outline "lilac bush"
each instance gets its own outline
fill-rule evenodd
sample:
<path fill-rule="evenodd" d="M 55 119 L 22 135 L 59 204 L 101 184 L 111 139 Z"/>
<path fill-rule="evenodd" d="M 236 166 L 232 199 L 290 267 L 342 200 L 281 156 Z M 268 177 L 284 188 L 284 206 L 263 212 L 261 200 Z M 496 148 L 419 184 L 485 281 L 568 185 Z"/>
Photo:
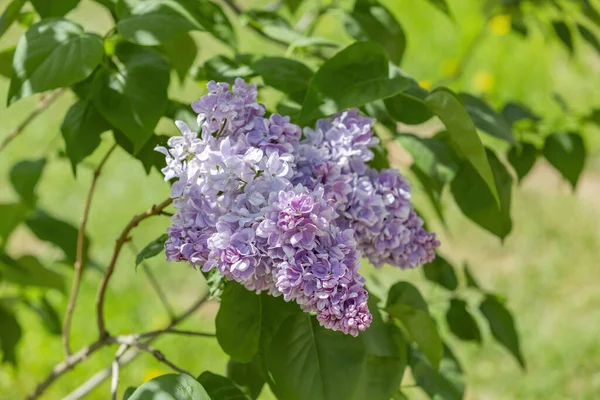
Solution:
<path fill-rule="evenodd" d="M 316 313 L 318 321 L 325 327 L 356 336 L 368 327 L 372 318 L 367 305 L 368 293 L 364 287 L 365 280 L 359 273 L 360 260 L 364 257 L 377 266 L 388 264 L 402 268 L 413 268 L 433 260 L 438 242 L 434 234 L 425 230 L 410 201 L 410 185 L 396 169 L 375 170 L 367 165 L 375 157 L 371 149 L 379 142 L 372 132 L 373 119 L 362 117 L 357 109 L 345 111 L 333 117 L 317 121 L 315 128 L 302 128 L 291 123 L 289 117 L 273 114 L 267 117 L 265 106 L 257 102 L 257 87 L 238 78 L 230 89 L 227 83 L 208 82 L 209 93 L 191 105 L 198 116 L 199 133 L 182 122 L 176 123 L 183 135 L 170 138 L 167 147 L 156 148 L 166 156 L 165 180 L 175 179 L 170 192 L 176 209 L 165 246 L 168 261 L 185 261 L 205 271 L 216 269 L 226 278 L 240 283 L 250 290 L 284 296 L 285 301 L 296 301 L 305 312 Z"/>

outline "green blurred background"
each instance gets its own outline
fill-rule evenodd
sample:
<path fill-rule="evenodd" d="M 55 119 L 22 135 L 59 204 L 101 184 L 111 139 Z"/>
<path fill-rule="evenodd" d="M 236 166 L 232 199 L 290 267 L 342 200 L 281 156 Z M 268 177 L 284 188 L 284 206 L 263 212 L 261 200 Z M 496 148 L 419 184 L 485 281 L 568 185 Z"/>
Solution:
<path fill-rule="evenodd" d="M 448 230 L 431 218 L 431 228 L 440 234 L 442 245 L 439 251 L 457 264 L 468 263 L 484 288 L 504 295 L 517 321 L 528 369 L 524 372 L 504 349 L 489 340 L 482 346 L 449 341 L 466 373 L 468 399 L 592 399 L 600 397 L 600 298 L 597 249 L 600 244 L 600 128 L 587 124 L 582 133 L 589 150 L 587 166 L 576 192 L 541 158 L 532 172 L 513 193 L 513 231 L 504 243 L 466 219 L 447 195 L 444 204 L 447 210 Z M 449 84 L 454 89 L 480 94 L 498 107 L 509 101 L 523 102 L 544 118 L 544 130 L 572 128 L 575 118 L 600 105 L 600 55 L 584 43 L 577 42 L 573 56 L 546 30 L 532 29 L 527 39 L 509 31 L 506 19 L 485 20 L 479 0 L 449 0 L 454 22 L 424 0 L 390 0 L 384 3 L 394 12 L 408 34 L 408 46 L 402 67 L 425 87 L 448 80 L 461 67 L 463 73 Z M 8 183 L 8 171 L 19 159 L 50 158 L 39 185 L 40 207 L 78 227 L 93 168 L 114 140 L 109 132 L 104 134 L 103 143 L 89 159 L 74 178 L 68 160 L 57 156 L 64 144 L 58 127 L 74 99 L 69 93 L 56 102 L 0 154 L 0 203 L 18 199 Z M 109 260 L 114 242 L 131 216 L 168 197 L 169 188 L 155 170 L 147 177 L 140 163 L 118 148 L 99 181 L 88 225 L 92 257 L 104 266 Z M 124 249 L 108 293 L 106 308 L 109 330 L 114 334 L 161 328 L 169 319 L 142 271 L 134 269 L 134 253 Z M 48 335 L 33 312 L 23 308 L 17 316 L 25 332 L 18 348 L 18 369 L 6 364 L 0 367 L 0 399 L 24 398 L 63 356 L 59 337 Z M 223 373 L 227 358 L 213 338 L 161 337 L 155 344 L 175 363 L 191 371 Z M 175 309 L 183 310 L 206 290 L 202 275 L 183 264 L 165 263 L 161 255 L 148 261 Z M 89 268 L 83 280 L 72 333 L 74 349 L 92 342 L 98 334 L 93 319 L 95 292 L 101 274 Z M 420 270 L 404 271 L 388 268 L 377 271 L 365 265 L 367 278 L 381 282 L 372 290 L 382 291 L 401 278 L 419 285 L 437 315 L 443 318 L 446 293 L 425 283 Z M 71 280 L 72 268 L 58 263 L 62 254 L 34 237 L 25 227 L 19 227 L 6 248 L 13 257 L 32 253 Z M 116 348 L 105 348 L 55 383 L 43 398 L 60 399 L 92 375 L 110 364 Z M 145 353 L 121 371 L 121 390 L 169 370 Z M 110 16 L 92 0 L 85 0 L 68 17 L 83 24 L 87 30 L 104 35 L 110 26 Z M 36 106 L 40 98 L 29 96 L 7 109 L 0 100 L 0 138 L 7 136 Z M 238 24 L 241 51 L 278 55 L 282 51 Z M 209 302 L 181 327 L 214 333 L 214 318 L 219 304 Z M 168 218 L 160 217 L 145 222 L 134 232 L 133 243 L 140 249 L 168 226 Z M 173 76 L 169 96 L 188 103 L 204 94 L 203 84 L 189 80 L 182 86 Z M 333 11 L 320 22 L 316 33 L 350 44 L 340 19 Z M 197 63 L 229 50 L 205 34 L 193 33 L 199 47 Z M 15 24 L 0 41 L 0 50 L 14 44 L 24 30 Z M 405 171 L 410 158 L 394 144 L 389 148 L 395 165 Z M 59 311 L 66 308 L 67 295 L 50 291 L 49 300 Z M 108 399 L 109 385 L 107 380 L 88 396 L 93 399 Z M 423 397 L 407 375 L 404 393 L 411 398 Z M 401 127 L 403 131 L 427 134 L 437 125 L 431 123 L 417 127 Z M 417 186 L 414 200 L 427 216 L 432 215 Z M 558 91 L 572 109 L 566 114 L 552 97 Z M 159 125 L 157 133 L 176 133 L 166 118 Z M 0 77 L 0 99 L 5 97 L 10 81 Z M 267 1 L 239 1 L 243 7 L 264 6 Z M 0 295 L 10 295 L 12 288 L 0 283 Z M 315 3 L 308 1 L 298 15 Z M 9 2 L 0 0 L 1 10 Z M 271 100 L 265 90 L 265 102 Z M 263 398 L 272 398 L 265 390 Z"/>

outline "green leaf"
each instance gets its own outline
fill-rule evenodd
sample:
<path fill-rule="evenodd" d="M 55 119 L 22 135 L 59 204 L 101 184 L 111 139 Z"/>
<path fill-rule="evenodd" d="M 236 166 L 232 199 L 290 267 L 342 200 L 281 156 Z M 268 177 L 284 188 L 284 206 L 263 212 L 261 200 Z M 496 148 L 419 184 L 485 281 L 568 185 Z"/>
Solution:
<path fill-rule="evenodd" d="M 398 66 L 401 63 L 406 46 L 406 36 L 402 27 L 391 12 L 381 4 L 368 2 L 356 1 L 353 12 L 345 14 L 345 27 L 350 36 L 360 41 L 366 41 L 370 40 L 378 43 L 385 48 L 391 61 Z"/>
<path fill-rule="evenodd" d="M 300 5 L 301 5 L 302 1 L 303 0 L 284 0 L 284 3 L 286 6 L 290 11 L 293 15 L 297 10 Z"/>
<path fill-rule="evenodd" d="M 29 308 L 39 317 L 44 327 L 49 334 L 54 335 L 61 335 L 62 331 L 62 324 L 59 316 L 57 312 L 47 299 L 46 296 L 42 296 L 42 297 L 38 299 L 33 301 L 27 300 L 26 303 Z"/>
<path fill-rule="evenodd" d="M 191 376 L 184 374 L 166 374 L 153 379 L 138 387 L 128 400 L 211 400 L 211 399 L 201 384 Z"/>
<path fill-rule="evenodd" d="M 37 13 L 44 19 L 54 17 L 62 17 L 70 11 L 74 9 L 79 4 L 80 0 L 30 0 Z"/>
<path fill-rule="evenodd" d="M 400 282 L 392 286 L 388 295 L 387 305 L 385 310 L 393 317 L 399 320 L 409 334 L 412 340 L 416 342 L 433 367 L 437 369 L 443 354 L 443 345 L 435 322 L 427 310 L 427 304 L 415 287 L 406 282 Z"/>
<path fill-rule="evenodd" d="M 305 313 L 298 313 L 287 318 L 276 333 L 266 354 L 266 364 L 276 386 L 279 398 L 303 400 L 327 400 L 350 399 L 357 388 L 365 360 L 365 346 L 362 340 L 345 334 L 327 329 L 319 325 L 315 318 Z"/>
<path fill-rule="evenodd" d="M 410 125 L 415 125 L 423 123 L 432 118 L 433 114 L 424 103 L 424 99 L 427 97 L 428 93 L 425 89 L 421 88 L 415 81 L 411 81 L 411 86 L 404 91 L 395 96 L 388 98 L 384 100 L 385 104 L 390 116 L 397 121 Z"/>
<path fill-rule="evenodd" d="M 246 391 L 250 398 L 254 400 L 258 398 L 265 383 L 265 379 L 262 374 L 261 370 L 260 361 L 256 356 L 251 363 L 241 363 L 231 359 L 227 362 L 226 373 L 227 377 L 231 379 L 235 383 Z"/>
<path fill-rule="evenodd" d="M 177 0 L 185 6 L 198 22 L 205 30 L 224 43 L 235 49 L 237 46 L 237 38 L 233 27 L 226 14 L 219 5 L 211 1 L 206 0 L 202 1 L 194 0 Z"/>
<path fill-rule="evenodd" d="M 134 152 L 138 152 L 153 134 L 154 129 L 166 109 L 168 102 L 167 92 L 170 76 L 169 72 L 170 67 L 167 61 L 156 52 L 126 43 L 120 43 L 116 49 L 116 54 L 123 65 L 117 72 L 104 67 L 98 71 L 92 84 L 93 102 L 97 109 L 108 122 L 123 132 L 134 145 Z"/>
<path fill-rule="evenodd" d="M 446 0 L 428 0 L 432 5 L 450 17 L 452 16 Z"/>
<path fill-rule="evenodd" d="M 462 370 L 458 362 L 448 347 L 444 346 L 444 356 L 441 360 L 439 370 L 434 369 L 417 349 L 411 347 L 410 358 L 410 364 L 412 373 L 418 385 L 433 399 L 456 400 L 462 400 L 464 395 L 465 386 Z"/>
<path fill-rule="evenodd" d="M 198 126 L 197 119 L 197 115 L 192 110 L 190 105 L 185 103 L 180 102 L 173 100 L 169 100 L 167 108 L 165 112 L 165 116 L 175 121 L 179 120 L 184 122 L 193 130 L 197 130 Z"/>
<path fill-rule="evenodd" d="M 465 263 L 463 268 L 466 281 L 468 287 L 470 287 L 474 289 L 480 289 L 480 287 L 470 270 L 468 266 L 469 265 Z"/>
<path fill-rule="evenodd" d="M 224 82 L 233 83 L 235 79 L 239 77 L 244 79 L 248 79 L 256 75 L 252 68 L 252 64 L 254 63 L 254 57 L 251 55 L 241 54 L 243 55 L 238 55 L 232 59 L 222 55 L 217 55 L 206 61 L 202 67 L 198 68 L 194 74 L 194 79 L 207 81 L 212 80 Z"/>
<path fill-rule="evenodd" d="M 142 148 L 135 152 L 133 143 L 122 133 L 116 130 L 113 130 L 113 136 L 118 145 L 142 163 L 143 166 L 146 173 L 149 174 L 153 166 L 159 172 L 165 165 L 165 160 L 164 155 L 154 150 L 156 146 L 165 146 L 169 138 L 167 135 L 152 135 L 148 141 L 144 144 Z"/>
<path fill-rule="evenodd" d="M 568 25 L 563 21 L 553 21 L 552 26 L 556 34 L 563 44 L 569 51 L 572 54 L 574 50 L 572 34 Z"/>
<path fill-rule="evenodd" d="M 8 239 L 13 231 L 19 224 L 25 220 L 30 209 L 22 203 L 13 203 L 11 204 L 0 204 L 0 238 L 1 240 L 0 249 L 6 246 Z"/>
<path fill-rule="evenodd" d="M 137 388 L 138 387 L 128 387 L 125 391 L 123 396 L 123 400 L 129 400 L 130 398 L 133 394 Z"/>
<path fill-rule="evenodd" d="M 589 20 L 593 22 L 598 26 L 600 27 L 600 14 L 593 6 L 590 0 L 582 0 L 581 3 L 583 7 L 583 13 Z"/>
<path fill-rule="evenodd" d="M 181 83 L 184 81 L 197 56 L 197 46 L 192 37 L 188 34 L 184 34 L 160 46 L 160 50 L 170 62 L 178 76 Z"/>
<path fill-rule="evenodd" d="M 446 320 L 451 332 L 460 339 L 466 341 L 474 341 L 481 344 L 481 334 L 476 321 L 467 309 L 467 304 L 464 300 L 453 298 L 450 303 L 450 306 L 446 314 Z"/>
<path fill-rule="evenodd" d="M 535 122 L 541 121 L 541 118 L 535 114 L 527 107 L 521 104 L 509 102 L 503 107 L 502 114 L 507 121 L 512 125 L 522 120 L 529 120 Z"/>
<path fill-rule="evenodd" d="M 507 159 L 517 173 L 519 183 L 531 170 L 537 160 L 538 150 L 532 143 L 522 143 L 521 147 L 516 147 L 518 146 L 511 147 L 507 155 Z"/>
<path fill-rule="evenodd" d="M 494 176 L 483 145 L 477 134 L 475 127 L 459 98 L 449 90 L 445 88 L 441 88 L 434 91 L 426 98 L 425 103 L 435 115 L 437 115 L 446 127 L 451 141 L 455 145 L 461 156 L 467 159 L 474 169 L 483 179 L 496 203 L 500 205 L 500 198 L 494 180 Z"/>
<path fill-rule="evenodd" d="M 306 38 L 302 34 L 294 30 L 286 19 L 274 12 L 253 9 L 245 12 L 242 16 L 242 21 L 258 30 L 268 37 L 285 43 L 290 44 L 301 39 Z"/>
<path fill-rule="evenodd" d="M 71 85 L 84 79 L 91 74 L 100 62 L 104 52 L 101 38 L 96 35 L 84 32 L 81 26 L 65 19 L 49 19 L 40 22 L 32 26 L 19 41 L 14 56 L 12 77 L 7 101 L 9 105 L 19 99 L 40 92 Z"/>
<path fill-rule="evenodd" d="M 15 47 L 10 47 L 0 52 L 0 75 L 10 79 L 12 72 L 12 65 L 15 52 Z"/>
<path fill-rule="evenodd" d="M 211 400 L 250 400 L 230 379 L 217 375 L 208 371 L 204 371 L 198 378 L 198 380 L 202 385 L 210 397 Z"/>
<path fill-rule="evenodd" d="M 281 57 L 265 57 L 260 59 L 252 65 L 252 70 L 261 75 L 265 84 L 285 93 L 290 94 L 300 93 L 304 94 L 307 89 L 313 74 L 312 70 L 302 63 L 298 61 Z M 303 96 L 298 100 L 301 101 Z"/>
<path fill-rule="evenodd" d="M 141 250 L 136 257 L 136 267 L 142 262 L 147 259 L 151 258 L 161 253 L 164 249 L 164 245 L 168 238 L 168 234 L 163 234 L 157 238 L 152 241 Z"/>
<path fill-rule="evenodd" d="M 445 220 L 443 210 L 443 206 L 441 200 L 443 185 L 439 182 L 421 170 L 417 165 L 413 164 L 411 167 L 411 170 L 421 185 L 425 193 L 432 204 L 437 215 L 441 222 L 445 225 Z"/>
<path fill-rule="evenodd" d="M 375 169 L 379 171 L 383 169 L 387 169 L 390 168 L 387 149 L 380 141 L 375 147 L 371 148 L 374 154 L 373 160 L 369 161 L 368 164 L 370 167 Z"/>
<path fill-rule="evenodd" d="M 503 240 L 511 232 L 512 224 L 510 212 L 512 187 L 512 178 L 506 168 L 493 152 L 488 150 L 487 156 L 498 190 L 500 198 L 500 209 L 490 193 L 486 184 L 471 164 L 465 162 L 451 184 L 451 190 L 455 200 L 464 215 L 480 226 Z"/>
<path fill-rule="evenodd" d="M 459 167 L 457 157 L 450 147 L 443 141 L 437 139 L 421 138 L 411 134 L 399 134 L 395 137 L 400 143 L 404 149 L 410 153 L 414 160 L 414 164 L 423 172 L 432 178 L 441 185 L 450 182 L 456 174 Z"/>
<path fill-rule="evenodd" d="M 593 32 L 584 26 L 580 24 L 577 24 L 577 27 L 580 34 L 582 38 L 596 50 L 596 52 L 600 53 L 600 41 Z"/>
<path fill-rule="evenodd" d="M 36 287 L 50 289 L 56 289 L 64 293 L 65 291 L 65 285 L 63 277 L 59 274 L 43 266 L 38 259 L 30 255 L 24 256 L 15 261 L 6 254 L 0 253 L 0 274 L 5 281 L 11 282 L 24 287 Z"/>
<path fill-rule="evenodd" d="M 488 294 L 480 305 L 480 310 L 484 316 L 488 321 L 492 334 L 496 340 L 512 353 L 522 367 L 525 368 L 525 362 L 522 355 L 520 347 L 518 333 L 517 333 L 514 320 L 510 312 L 505 306 L 501 300 L 496 296 Z"/>
<path fill-rule="evenodd" d="M 70 107 L 61 125 L 61 132 L 65 143 L 66 153 L 71 163 L 72 168 L 74 175 L 76 172 L 76 166 L 94 151 L 99 145 L 101 141 L 100 135 L 104 132 L 111 129 L 110 124 L 103 118 L 90 101 L 84 100 L 79 100 Z"/>
<path fill-rule="evenodd" d="M 506 119 L 491 108 L 486 102 L 481 99 L 466 93 L 459 93 L 460 97 L 468 113 L 476 127 L 482 131 L 495 137 L 513 144 L 516 144 L 512 131 L 511 126 Z"/>
<path fill-rule="evenodd" d="M 28 228 L 41 240 L 49 242 L 60 248 L 64 253 L 68 263 L 74 264 L 76 256 L 77 234 L 78 230 L 72 225 L 63 221 L 53 217 L 41 210 L 36 210 L 33 214 L 29 215 L 26 221 Z M 85 258 L 88 258 L 87 253 L 90 243 L 87 237 L 85 241 L 86 245 Z"/>
<path fill-rule="evenodd" d="M 35 206 L 37 199 L 35 192 L 36 186 L 41 176 L 47 160 L 43 158 L 35 160 L 27 160 L 21 161 L 13 165 L 10 172 L 10 180 L 13 187 L 25 204 L 31 207 Z"/>
<path fill-rule="evenodd" d="M 390 97 L 407 88 L 410 84 L 409 79 L 400 75 L 390 78 L 386 50 L 380 45 L 373 42 L 359 42 L 347 47 L 325 62 L 314 75 L 310 82 L 307 94 L 303 104 L 299 120 L 302 125 L 307 125 L 321 117 L 331 115 L 339 111 L 354 107 L 358 107 L 373 101 Z"/>
<path fill-rule="evenodd" d="M 564 178 L 568 180 L 574 190 L 584 167 L 586 158 L 586 150 L 585 145 L 581 136 L 574 133 L 554 133 L 547 137 L 544 145 L 543 154 L 550 164 L 556 168 Z"/>
<path fill-rule="evenodd" d="M 22 330 L 20 325 L 11 310 L 4 307 L 0 303 L 0 326 L 2 327 L 0 330 L 0 348 L 2 351 L 2 363 L 8 362 L 14 365 L 17 365 L 16 351 L 16 347 L 22 336 Z"/>
<path fill-rule="evenodd" d="M 0 38 L 6 32 L 18 17 L 21 9 L 26 2 L 26 0 L 14 0 L 9 3 L 0 17 Z"/>
<path fill-rule="evenodd" d="M 430 281 L 434 282 L 451 291 L 457 290 L 458 284 L 458 280 L 453 267 L 448 261 L 439 255 L 438 254 L 433 261 L 423 266 L 423 270 L 426 278 Z"/>

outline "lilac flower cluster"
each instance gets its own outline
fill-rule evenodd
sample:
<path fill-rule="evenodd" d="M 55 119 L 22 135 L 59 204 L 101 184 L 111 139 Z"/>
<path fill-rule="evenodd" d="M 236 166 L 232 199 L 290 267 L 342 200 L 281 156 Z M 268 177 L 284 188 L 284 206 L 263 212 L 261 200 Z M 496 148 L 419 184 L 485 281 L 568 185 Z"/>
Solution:
<path fill-rule="evenodd" d="M 301 128 L 291 123 L 289 118 L 275 114 L 267 117 L 265 107 L 257 102 L 257 88 L 238 78 L 230 89 L 229 84 L 208 82 L 209 93 L 191 105 L 198 116 L 199 133 L 180 121 L 176 123 L 183 135 L 170 138 L 167 147 L 156 148 L 166 157 L 165 180 L 176 178 L 170 191 L 176 209 L 165 245 L 167 260 L 186 262 L 205 271 L 216 270 L 227 279 L 235 281 L 256 292 L 267 291 L 274 296 L 283 295 L 285 301 L 296 301 L 304 311 L 315 313 L 322 326 L 356 336 L 368 327 L 372 318 L 367 306 L 368 294 L 364 287 L 365 280 L 358 272 L 361 257 L 365 256 L 378 266 L 387 263 L 405 268 L 432 261 L 437 243 L 435 235 L 425 231 L 410 202 L 410 189 L 405 179 L 395 170 L 376 171 L 366 165 L 374 157 L 370 148 L 378 143 L 371 130 L 372 121 L 351 110 L 318 122 L 315 129 L 305 129 L 303 140 Z"/>

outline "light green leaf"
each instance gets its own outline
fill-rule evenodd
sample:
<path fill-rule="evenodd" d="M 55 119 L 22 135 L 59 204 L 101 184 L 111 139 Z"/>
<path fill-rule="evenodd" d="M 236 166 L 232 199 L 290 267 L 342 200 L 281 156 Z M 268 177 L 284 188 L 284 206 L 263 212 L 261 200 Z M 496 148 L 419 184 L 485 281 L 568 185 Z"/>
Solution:
<path fill-rule="evenodd" d="M 101 37 L 85 32 L 81 26 L 65 19 L 47 19 L 32 26 L 19 41 L 14 56 L 12 78 L 7 100 L 9 105 L 19 99 L 33 94 L 71 85 L 84 79 L 91 74 L 100 62 L 104 52 Z"/>
<path fill-rule="evenodd" d="M 62 17 L 70 11 L 74 9 L 79 4 L 80 0 L 30 0 L 37 13 L 44 19 L 54 17 Z"/>
<path fill-rule="evenodd" d="M 482 131 L 490 135 L 513 144 L 516 144 L 510 124 L 506 119 L 491 108 L 485 101 L 481 99 L 466 93 L 459 93 L 460 97 L 468 113 L 476 127 Z"/>
<path fill-rule="evenodd" d="M 480 290 L 480 287 L 476 280 L 474 276 L 471 272 L 469 267 L 467 263 L 465 263 L 463 268 L 466 281 L 468 287 L 470 287 L 474 289 Z"/>
<path fill-rule="evenodd" d="M 136 389 L 127 400 L 211 400 L 211 399 L 201 384 L 191 376 L 184 374 L 166 374 L 153 379 L 145 383 Z"/>
<path fill-rule="evenodd" d="M 481 344 L 481 334 L 476 321 L 467 309 L 467 304 L 464 300 L 453 298 L 450 303 L 450 306 L 446 314 L 446 320 L 451 332 L 460 339 L 466 341 L 474 341 Z"/>
<path fill-rule="evenodd" d="M 411 134 L 399 134 L 395 137 L 400 143 L 404 149 L 410 153 L 414 160 L 414 164 L 423 172 L 432 178 L 441 185 L 450 182 L 456 174 L 458 169 L 458 161 L 456 155 L 448 145 L 443 141 L 435 139 L 421 138 Z"/>
<path fill-rule="evenodd" d="M 47 299 L 45 295 L 35 300 L 27 300 L 26 303 L 29 308 L 38 316 L 47 332 L 52 335 L 61 335 L 62 331 L 62 324 L 58 313 L 52 305 Z"/>
<path fill-rule="evenodd" d="M 22 203 L 13 203 L 11 204 L 0 204 L 0 238 L 1 240 L 0 249 L 5 246 L 13 230 L 22 222 L 26 219 L 30 208 Z"/>
<path fill-rule="evenodd" d="M 379 44 L 372 42 L 358 42 L 342 50 L 324 63 L 314 75 L 309 85 L 308 91 L 299 118 L 300 124 L 307 125 L 321 117 L 331 115 L 339 111 L 360 106 L 373 101 L 390 97 L 407 88 L 410 84 L 410 80 L 404 76 L 398 75 L 390 78 L 387 55 L 385 49 Z"/>
<path fill-rule="evenodd" d="M 236 386 L 234 382 L 229 379 L 219 375 L 217 375 L 208 371 L 204 371 L 198 378 L 198 380 L 202 385 L 210 397 L 211 400 L 250 400 L 250 398 L 243 393 L 240 388 Z"/>
<path fill-rule="evenodd" d="M 10 79 L 12 72 L 12 65 L 15 52 L 15 47 L 10 47 L 0 52 L 0 75 Z"/>
<path fill-rule="evenodd" d="M 581 136 L 575 133 L 554 133 L 546 138 L 543 152 L 544 156 L 554 168 L 556 168 L 564 178 L 570 182 L 573 189 L 575 189 L 580 176 L 585 164 L 586 156 L 586 150 L 585 145 Z"/>
<path fill-rule="evenodd" d="M 260 31 L 268 37 L 289 44 L 306 37 L 293 29 L 287 20 L 274 12 L 253 9 L 245 12 L 242 16 L 242 21 Z"/>
<path fill-rule="evenodd" d="M 155 239 L 152 241 L 141 250 L 136 257 L 136 267 L 142 262 L 147 259 L 151 258 L 161 253 L 164 249 L 164 245 L 168 238 L 168 234 L 164 234 Z"/>

